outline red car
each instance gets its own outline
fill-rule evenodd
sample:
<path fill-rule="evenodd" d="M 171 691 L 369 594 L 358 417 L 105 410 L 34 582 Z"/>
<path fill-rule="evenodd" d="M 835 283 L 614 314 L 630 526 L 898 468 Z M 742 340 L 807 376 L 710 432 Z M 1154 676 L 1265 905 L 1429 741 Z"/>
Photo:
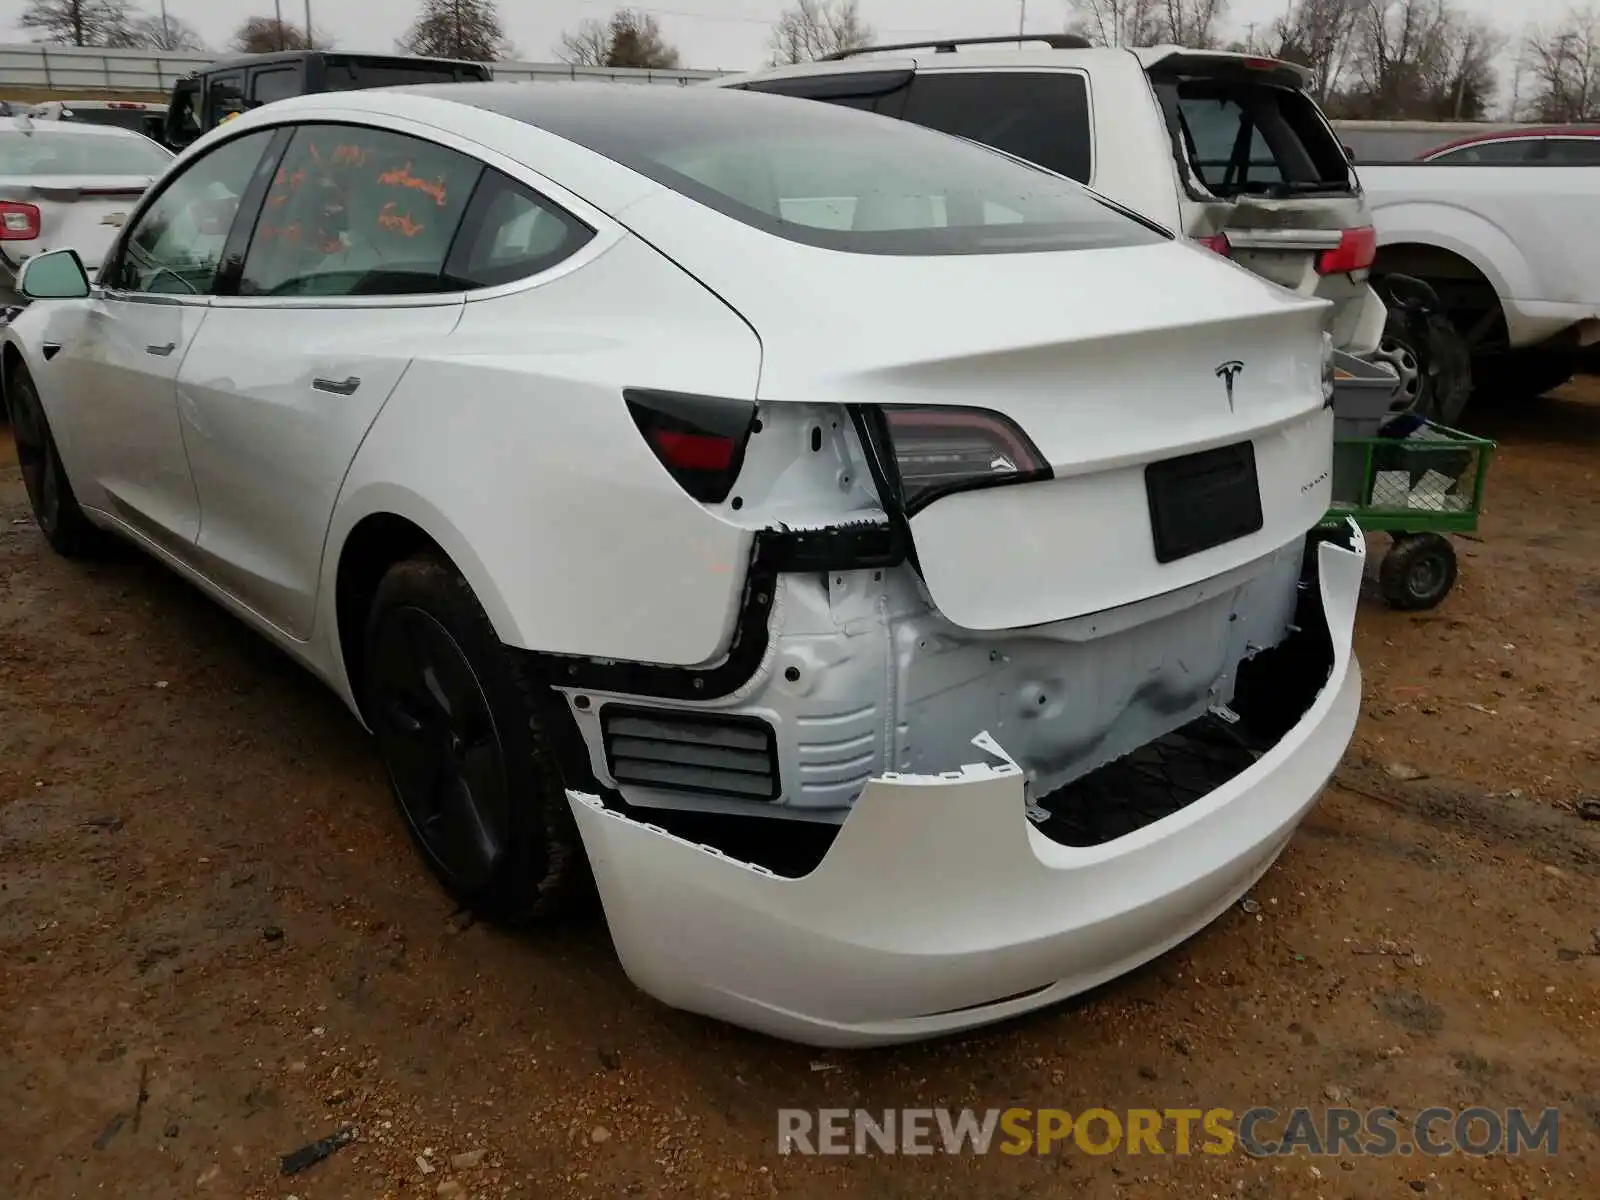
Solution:
<path fill-rule="evenodd" d="M 1477 134 L 1440 145 L 1418 156 L 1421 161 L 1460 164 L 1513 165 L 1524 164 L 1573 165 L 1600 165 L 1600 126 L 1553 126 L 1522 128 Z"/>

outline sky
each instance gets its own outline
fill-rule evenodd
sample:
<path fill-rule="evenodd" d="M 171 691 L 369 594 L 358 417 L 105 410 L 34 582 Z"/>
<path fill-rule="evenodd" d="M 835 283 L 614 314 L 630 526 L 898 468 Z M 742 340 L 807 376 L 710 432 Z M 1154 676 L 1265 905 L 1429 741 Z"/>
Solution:
<path fill-rule="evenodd" d="M 767 37 L 786 0 L 665 0 L 626 5 L 654 13 L 669 41 L 679 48 L 684 67 L 749 70 L 765 62 Z M 1010 33 L 1018 27 L 1020 0 L 860 0 L 862 12 L 882 41 L 907 41 L 927 37 Z M 342 49 L 389 52 L 416 12 L 416 0 L 311 0 L 314 25 L 332 35 Z M 603 18 L 626 0 L 500 0 L 499 6 L 520 60 L 554 61 L 553 48 L 562 32 L 589 18 Z M 169 14 L 194 24 L 213 47 L 222 47 L 245 16 L 273 12 L 273 0 L 166 0 Z M 1499 27 L 1516 37 L 1526 22 L 1557 21 L 1574 0 L 1522 0 L 1514 6 L 1495 0 L 1461 0 L 1466 8 L 1486 16 L 1500 8 Z M 1283 13 L 1283 0 L 1232 0 L 1227 25 L 1240 36 L 1252 20 L 1264 26 Z M 1066 23 L 1067 6 L 1064 0 L 1026 0 L 1026 28 L 1034 32 L 1060 31 Z M 27 41 L 14 22 L 24 7 L 23 0 L 0 0 L 0 41 Z M 281 0 L 284 19 L 303 23 L 305 0 Z M 160 0 L 134 0 L 145 9 L 155 13 Z"/>

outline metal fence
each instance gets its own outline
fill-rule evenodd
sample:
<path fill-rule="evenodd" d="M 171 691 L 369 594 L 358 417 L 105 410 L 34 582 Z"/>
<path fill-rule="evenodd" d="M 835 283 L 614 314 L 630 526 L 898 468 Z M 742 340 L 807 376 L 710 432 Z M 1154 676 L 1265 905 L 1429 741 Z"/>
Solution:
<path fill-rule="evenodd" d="M 94 92 L 168 93 L 175 81 L 200 67 L 217 60 L 217 56 L 204 53 L 82 48 L 39 44 L 0 44 L 0 87 L 63 94 Z M 687 84 L 719 76 L 725 72 L 704 70 L 659 70 L 576 67 L 559 63 L 505 62 L 493 64 L 495 78 L 514 81 L 601 81 L 644 84 Z"/>

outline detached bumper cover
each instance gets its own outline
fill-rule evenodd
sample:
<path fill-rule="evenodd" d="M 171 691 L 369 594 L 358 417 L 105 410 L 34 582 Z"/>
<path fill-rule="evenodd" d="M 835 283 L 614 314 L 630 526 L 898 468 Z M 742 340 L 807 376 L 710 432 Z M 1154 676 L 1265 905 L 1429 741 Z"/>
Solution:
<path fill-rule="evenodd" d="M 983 1025 L 1062 1000 L 1114 978 L 1185 940 L 1225 911 L 1269 868 L 1317 797 L 1345 751 L 1359 712 L 1360 678 L 1351 639 L 1366 548 L 1352 525 L 1352 545 L 1318 544 L 1320 597 L 1334 652 L 1330 679 L 1297 725 L 1248 769 L 1184 809 L 1105 845 L 1075 849 L 1049 840 L 1026 820 L 1023 775 L 1011 764 L 966 766 L 939 776 L 885 776 L 869 782 L 818 868 L 802 879 L 783 878 L 607 809 L 596 796 L 569 792 L 621 963 L 637 987 L 666 1003 L 790 1040 L 822 1046 L 856 1046 L 915 1040 Z"/>

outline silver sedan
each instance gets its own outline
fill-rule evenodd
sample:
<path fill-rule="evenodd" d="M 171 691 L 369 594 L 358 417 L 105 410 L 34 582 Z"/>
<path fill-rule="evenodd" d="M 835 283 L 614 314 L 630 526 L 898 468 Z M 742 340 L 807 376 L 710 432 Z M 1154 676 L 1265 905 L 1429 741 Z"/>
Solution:
<path fill-rule="evenodd" d="M 25 116 L 0 119 L 0 287 L 7 296 L 13 291 L 16 273 L 24 260 L 49 249 L 75 249 L 91 274 L 97 271 L 125 219 L 151 182 L 162 174 L 173 157 L 169 150 L 139 133 L 115 127 L 32 120 Z"/>

